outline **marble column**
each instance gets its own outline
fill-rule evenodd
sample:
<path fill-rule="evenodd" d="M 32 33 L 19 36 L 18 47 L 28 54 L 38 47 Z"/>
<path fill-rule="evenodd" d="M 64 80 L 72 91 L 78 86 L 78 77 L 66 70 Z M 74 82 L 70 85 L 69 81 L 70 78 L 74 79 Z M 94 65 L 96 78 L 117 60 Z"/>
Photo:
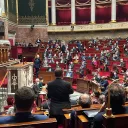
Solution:
<path fill-rule="evenodd" d="M 5 4 L 4 0 L 0 0 L 0 16 L 5 16 Z"/>
<path fill-rule="evenodd" d="M 76 17 L 75 8 L 75 0 L 71 0 L 71 24 L 74 25 L 75 25 L 76 21 Z"/>
<path fill-rule="evenodd" d="M 116 0 L 112 0 L 111 7 L 111 22 L 116 22 Z"/>
<path fill-rule="evenodd" d="M 5 30 L 4 35 L 4 39 L 7 40 L 8 40 L 8 20 L 6 19 L 5 18 L 4 25 Z"/>
<path fill-rule="evenodd" d="M 51 17 L 52 21 L 52 25 L 56 25 L 56 0 L 51 0 L 51 11 L 52 19 Z"/>
<path fill-rule="evenodd" d="M 95 11 L 96 5 L 95 4 L 95 0 L 91 0 L 91 23 L 94 24 L 95 24 Z"/>

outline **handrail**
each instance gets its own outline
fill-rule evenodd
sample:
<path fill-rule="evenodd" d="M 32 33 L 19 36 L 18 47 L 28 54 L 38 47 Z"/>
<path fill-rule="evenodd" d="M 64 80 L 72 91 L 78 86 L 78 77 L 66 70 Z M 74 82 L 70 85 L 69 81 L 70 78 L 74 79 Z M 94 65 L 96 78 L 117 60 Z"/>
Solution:
<path fill-rule="evenodd" d="M 7 71 L 3 79 L 2 78 L 2 82 L 0 84 L 0 89 L 1 87 L 2 86 L 4 81 L 5 81 L 5 79 L 7 76 L 9 72 L 10 71 Z"/>

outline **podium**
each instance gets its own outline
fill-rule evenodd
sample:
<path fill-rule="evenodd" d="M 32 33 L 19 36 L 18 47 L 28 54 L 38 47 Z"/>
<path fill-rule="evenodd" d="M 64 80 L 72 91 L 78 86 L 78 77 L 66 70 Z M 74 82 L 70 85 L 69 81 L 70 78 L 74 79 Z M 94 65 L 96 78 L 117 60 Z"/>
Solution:
<path fill-rule="evenodd" d="M 15 93 L 17 89 L 22 88 L 20 87 L 26 86 L 31 87 L 33 84 L 33 62 L 26 62 L 25 64 L 21 63 L 15 65 L 9 66 L 7 68 L 8 72 L 9 70 L 8 79 L 8 91 L 9 95 L 11 93 Z"/>

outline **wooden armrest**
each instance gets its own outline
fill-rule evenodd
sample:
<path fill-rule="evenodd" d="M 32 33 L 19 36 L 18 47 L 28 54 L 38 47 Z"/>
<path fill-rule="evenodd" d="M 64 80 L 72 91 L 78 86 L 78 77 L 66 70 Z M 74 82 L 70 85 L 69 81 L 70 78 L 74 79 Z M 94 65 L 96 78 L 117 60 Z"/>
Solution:
<path fill-rule="evenodd" d="M 70 114 L 64 114 L 64 116 L 67 120 L 70 119 Z"/>
<path fill-rule="evenodd" d="M 64 125 L 63 123 L 64 128 L 68 128 L 69 127 L 70 119 L 70 114 L 64 114 Z"/>
<path fill-rule="evenodd" d="M 79 115 L 77 116 L 80 121 L 83 122 L 89 122 L 87 118 L 83 115 Z"/>
<path fill-rule="evenodd" d="M 77 127 L 80 128 L 89 128 L 89 122 L 87 118 L 83 115 L 78 115 L 77 118 L 78 119 L 77 122 Z"/>

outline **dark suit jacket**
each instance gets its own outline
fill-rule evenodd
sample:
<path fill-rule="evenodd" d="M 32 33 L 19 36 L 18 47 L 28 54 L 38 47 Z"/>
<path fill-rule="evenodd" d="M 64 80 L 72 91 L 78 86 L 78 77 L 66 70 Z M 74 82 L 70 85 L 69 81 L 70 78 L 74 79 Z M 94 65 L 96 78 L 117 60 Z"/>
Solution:
<path fill-rule="evenodd" d="M 40 68 L 41 64 L 41 60 L 37 58 L 34 60 L 34 68 Z"/>
<path fill-rule="evenodd" d="M 0 124 L 8 124 L 15 123 L 26 122 L 35 121 L 44 120 L 48 118 L 47 116 L 43 115 L 33 115 L 29 112 L 23 112 L 19 113 L 16 113 L 15 116 L 8 116 L 0 117 Z"/>
<path fill-rule="evenodd" d="M 55 78 L 57 79 L 51 82 L 49 82 L 47 87 L 48 93 L 47 95 L 50 100 L 51 98 L 50 109 L 50 115 L 63 115 L 62 109 L 65 108 L 70 108 L 71 106 L 69 97 L 70 96 L 68 95 L 73 93 L 73 90 L 70 84 L 70 83 L 65 81 L 60 78 Z"/>

